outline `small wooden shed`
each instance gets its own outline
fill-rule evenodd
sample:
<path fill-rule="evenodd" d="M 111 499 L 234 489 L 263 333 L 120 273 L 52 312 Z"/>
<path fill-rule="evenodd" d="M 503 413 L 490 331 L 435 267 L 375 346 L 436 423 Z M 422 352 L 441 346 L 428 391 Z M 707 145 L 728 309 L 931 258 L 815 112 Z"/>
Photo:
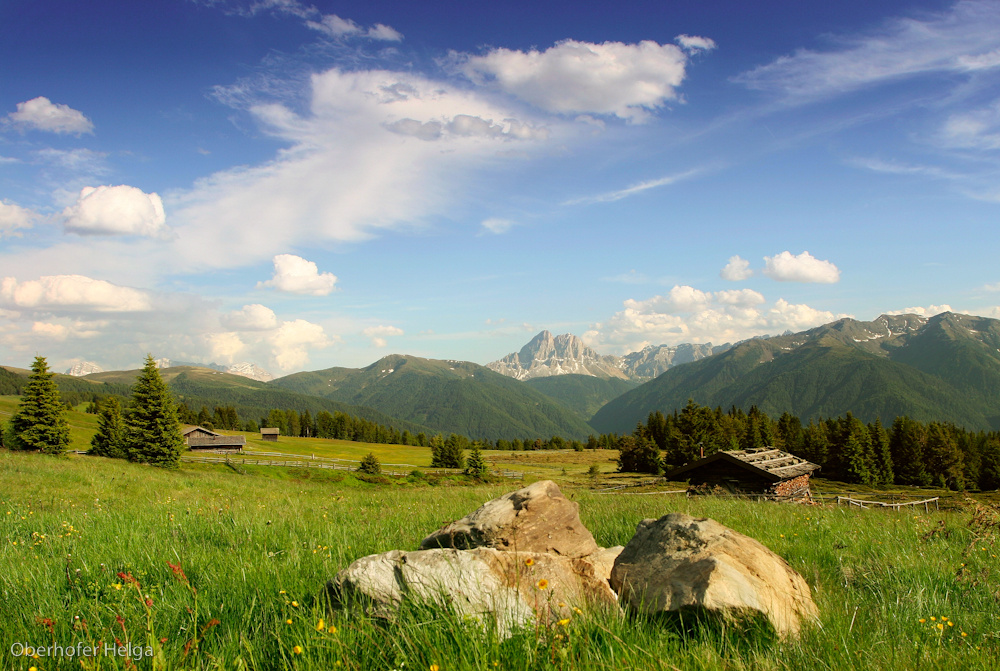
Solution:
<path fill-rule="evenodd" d="M 730 493 L 780 500 L 811 498 L 809 479 L 812 473 L 821 467 L 813 463 L 784 451 L 769 447 L 750 450 L 731 450 L 718 452 L 675 469 L 665 475 L 670 480 L 688 480 L 694 492 L 711 492 L 718 488 Z"/>
<path fill-rule="evenodd" d="M 189 449 L 193 451 L 204 451 L 234 453 L 241 453 L 246 443 L 245 436 L 240 435 L 236 436 L 229 436 L 216 434 L 212 436 L 191 436 L 188 441 Z"/>
<path fill-rule="evenodd" d="M 262 440 L 272 442 L 277 442 L 280 433 L 280 429 L 276 427 L 271 428 L 261 428 L 261 436 Z"/>
<path fill-rule="evenodd" d="M 200 426 L 193 426 L 189 425 L 183 427 L 181 432 L 184 439 L 185 444 L 190 445 L 190 439 L 193 437 L 212 437 L 219 436 L 220 434 Z"/>

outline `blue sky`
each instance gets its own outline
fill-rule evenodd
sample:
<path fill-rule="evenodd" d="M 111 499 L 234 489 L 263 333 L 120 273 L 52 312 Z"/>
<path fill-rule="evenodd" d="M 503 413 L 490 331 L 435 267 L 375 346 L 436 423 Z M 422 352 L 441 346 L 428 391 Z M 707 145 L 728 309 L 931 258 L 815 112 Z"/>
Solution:
<path fill-rule="evenodd" d="M 1000 2 L 628 2 L 433 3 L 218 0 L 101 1 L 10 0 L 0 5 L 0 363 L 25 366 L 37 352 L 60 370 L 85 359 L 109 369 L 138 366 L 146 352 L 176 360 L 225 363 L 252 361 L 276 374 L 334 366 L 362 366 L 392 352 L 487 363 L 509 353 L 542 329 L 578 334 L 601 353 L 625 353 L 650 344 L 729 341 L 811 327 L 846 315 L 868 320 L 884 312 L 952 310 L 1000 318 L 1000 168 Z"/>

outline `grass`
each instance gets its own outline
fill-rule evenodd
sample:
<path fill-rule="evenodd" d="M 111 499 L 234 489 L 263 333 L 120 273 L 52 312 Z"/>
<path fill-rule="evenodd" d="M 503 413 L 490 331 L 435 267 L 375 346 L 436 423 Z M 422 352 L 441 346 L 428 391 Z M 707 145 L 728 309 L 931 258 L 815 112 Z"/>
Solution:
<path fill-rule="evenodd" d="M 811 583 L 823 625 L 807 629 L 799 641 L 776 642 L 765 632 L 728 626 L 685 626 L 642 618 L 582 617 L 555 631 L 530 629 L 504 642 L 443 613 L 412 609 L 392 623 L 375 622 L 353 612 L 328 612 L 323 598 L 325 582 L 356 558 L 393 549 L 416 549 L 424 535 L 517 485 L 507 484 L 456 487 L 376 486 L 342 473 L 248 468 L 245 476 L 224 467 L 192 465 L 173 472 L 93 457 L 58 458 L 0 451 L 0 669 L 81 669 L 80 659 L 16 658 L 9 653 L 12 643 L 73 645 L 118 640 L 154 647 L 167 669 L 556 669 L 994 669 L 1000 650 L 1000 562 L 996 528 L 968 526 L 971 510 L 909 515 L 818 506 L 805 507 L 709 497 L 637 496 L 566 489 L 580 504 L 582 518 L 603 547 L 627 543 L 639 520 L 678 511 L 715 519 L 764 543 L 787 559 Z M 125 669 L 123 657 L 97 656 L 89 668 Z M 180 566 L 189 582 L 181 581 L 167 562 Z M 139 591 L 118 573 L 138 580 Z M 154 668 L 148 658 L 138 668 Z"/>

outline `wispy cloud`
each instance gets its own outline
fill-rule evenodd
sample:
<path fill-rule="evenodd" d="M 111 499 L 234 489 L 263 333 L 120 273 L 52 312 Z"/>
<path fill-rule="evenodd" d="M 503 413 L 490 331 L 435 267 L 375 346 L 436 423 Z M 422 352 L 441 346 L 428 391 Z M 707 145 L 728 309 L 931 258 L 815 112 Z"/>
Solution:
<path fill-rule="evenodd" d="M 832 38 L 833 48 L 826 51 L 800 50 L 737 76 L 735 81 L 753 89 L 780 93 L 787 103 L 801 103 L 841 94 L 884 82 L 931 73 L 976 73 L 1000 67 L 1000 4 L 990 0 L 964 0 L 944 12 L 923 15 L 919 18 L 904 17 L 889 20 L 879 29 L 863 35 Z"/>
<path fill-rule="evenodd" d="M 619 190 L 607 192 L 600 194 L 573 199 L 564 202 L 563 205 L 572 205 L 614 202 L 653 189 L 673 184 L 705 172 L 705 168 L 698 168 L 671 175 L 656 179 L 640 182 Z"/>

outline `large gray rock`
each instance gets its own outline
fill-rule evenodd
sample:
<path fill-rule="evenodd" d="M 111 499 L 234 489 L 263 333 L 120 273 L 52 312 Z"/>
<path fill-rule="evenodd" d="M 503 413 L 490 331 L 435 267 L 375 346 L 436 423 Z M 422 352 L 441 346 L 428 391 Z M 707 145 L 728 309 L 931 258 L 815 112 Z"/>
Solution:
<path fill-rule="evenodd" d="M 360 603 L 370 615 L 391 618 L 406 599 L 448 610 L 461 617 L 471 617 L 486 623 L 494 622 L 500 635 L 506 637 L 517 627 L 546 623 L 573 616 L 575 609 L 588 610 L 608 608 L 618 612 L 617 599 L 606 580 L 594 575 L 594 565 L 584 559 L 573 559 L 546 554 L 502 552 L 488 547 L 473 550 L 437 549 L 409 552 L 395 551 L 361 558 L 342 571 L 327 586 L 337 604 Z"/>
<path fill-rule="evenodd" d="M 567 557 L 581 557 L 593 554 L 598 547 L 591 533 L 580 521 L 577 503 L 566 499 L 553 481 L 540 481 L 487 503 L 465 517 L 446 526 L 425 538 L 421 544 L 421 549 L 444 548 L 467 549 L 482 547 L 490 547 L 507 551 L 549 553 Z"/>
<path fill-rule="evenodd" d="M 815 620 L 819 615 L 806 581 L 782 558 L 757 541 L 732 530 L 712 520 L 673 512 L 657 520 L 647 519 L 639 523 L 636 533 L 615 561 L 611 576 L 611 585 L 618 594 L 622 604 L 650 614 L 696 607 L 735 616 L 755 611 L 765 614 L 781 637 L 799 634 L 802 620 Z"/>

